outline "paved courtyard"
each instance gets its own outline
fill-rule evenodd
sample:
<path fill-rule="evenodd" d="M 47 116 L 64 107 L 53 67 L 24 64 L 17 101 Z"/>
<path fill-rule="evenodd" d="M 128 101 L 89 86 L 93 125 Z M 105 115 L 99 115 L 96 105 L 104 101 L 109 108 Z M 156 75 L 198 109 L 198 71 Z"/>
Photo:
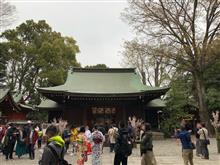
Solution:
<path fill-rule="evenodd" d="M 154 151 L 158 165 L 183 165 L 183 162 L 181 156 L 181 148 L 180 144 L 177 140 L 173 139 L 168 140 L 154 141 Z M 197 165 L 220 165 L 220 154 L 217 154 L 216 142 L 215 139 L 211 139 L 211 145 L 209 146 L 210 156 L 210 160 L 203 160 L 195 156 L 194 157 L 194 164 Z M 37 165 L 38 163 L 39 158 L 41 154 L 42 150 L 36 150 L 36 155 L 37 155 L 35 160 L 29 160 L 27 156 L 24 156 L 20 159 L 14 157 L 14 160 L 10 160 L 6 161 L 2 155 L 0 155 L 0 165 Z M 141 160 L 139 152 L 139 149 L 134 149 L 133 152 L 132 156 L 130 156 L 128 161 L 128 165 L 140 165 L 140 160 Z M 109 149 L 108 148 L 104 148 L 103 161 L 103 165 L 113 165 L 114 153 L 109 153 Z M 71 163 L 75 165 L 74 160 L 74 156 L 70 156 L 70 154 L 67 154 L 65 158 Z M 84 164 L 87 165 L 91 165 L 91 156 L 89 156 L 89 160 Z"/>

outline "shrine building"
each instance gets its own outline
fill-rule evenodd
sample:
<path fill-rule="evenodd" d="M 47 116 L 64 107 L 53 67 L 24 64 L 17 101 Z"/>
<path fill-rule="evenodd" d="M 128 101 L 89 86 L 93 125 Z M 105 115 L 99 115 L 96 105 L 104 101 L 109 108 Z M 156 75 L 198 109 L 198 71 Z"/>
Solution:
<path fill-rule="evenodd" d="M 73 68 L 68 74 L 66 82 L 62 85 L 51 87 L 37 88 L 44 98 L 38 108 L 41 111 L 48 111 L 48 122 L 52 121 L 55 118 L 61 118 L 67 120 L 69 123 L 79 125 L 87 125 L 92 126 L 95 124 L 101 125 L 121 122 L 127 122 L 129 116 L 135 116 L 151 123 L 153 128 L 158 128 L 158 113 L 164 106 L 160 98 L 161 96 L 166 94 L 169 89 L 168 87 L 151 87 L 143 84 L 139 75 L 134 68 L 117 68 L 101 69 L 79 68 Z"/>

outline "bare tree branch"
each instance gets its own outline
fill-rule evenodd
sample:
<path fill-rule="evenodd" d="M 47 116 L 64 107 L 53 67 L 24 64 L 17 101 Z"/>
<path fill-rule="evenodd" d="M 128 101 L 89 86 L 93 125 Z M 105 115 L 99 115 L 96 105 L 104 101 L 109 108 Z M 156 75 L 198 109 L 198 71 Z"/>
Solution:
<path fill-rule="evenodd" d="M 16 10 L 15 6 L 11 5 L 10 3 L 5 1 L 6 0 L 1 0 L 0 3 L 0 27 L 5 27 L 11 25 L 11 23 L 15 21 L 15 10 Z"/>

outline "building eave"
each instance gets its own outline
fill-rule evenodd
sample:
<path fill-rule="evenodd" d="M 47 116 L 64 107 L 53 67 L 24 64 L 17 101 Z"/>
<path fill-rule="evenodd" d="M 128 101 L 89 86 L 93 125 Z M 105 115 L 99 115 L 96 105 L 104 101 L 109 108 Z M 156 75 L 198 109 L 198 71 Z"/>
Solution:
<path fill-rule="evenodd" d="M 101 96 L 110 97 L 121 97 L 140 96 L 144 96 L 150 94 L 157 93 L 161 93 L 161 95 L 163 95 L 171 88 L 169 87 L 162 87 L 164 88 L 149 90 L 144 90 L 139 92 L 127 93 L 90 93 L 74 92 L 70 92 L 66 90 L 59 90 L 61 91 L 53 90 L 49 90 L 41 88 L 38 88 L 37 90 L 44 95 L 45 94 L 54 94 L 61 95 L 59 94 L 66 96 L 77 96 L 94 97 L 103 97 Z"/>

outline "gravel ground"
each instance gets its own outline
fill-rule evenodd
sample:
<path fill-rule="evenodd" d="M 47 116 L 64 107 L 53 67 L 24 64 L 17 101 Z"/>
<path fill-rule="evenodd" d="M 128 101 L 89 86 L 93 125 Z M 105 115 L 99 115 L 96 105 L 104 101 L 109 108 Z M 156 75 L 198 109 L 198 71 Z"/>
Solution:
<path fill-rule="evenodd" d="M 170 139 L 166 140 L 162 140 L 154 141 L 154 151 L 158 165 L 183 165 L 183 161 L 181 155 L 181 146 L 179 142 L 177 140 L 173 139 Z M 220 165 L 220 154 L 217 154 L 216 141 L 215 139 L 211 139 L 211 144 L 209 147 L 210 156 L 210 160 L 204 160 L 198 157 L 194 156 L 194 161 L 194 165 Z M 42 154 L 42 149 L 40 150 L 36 150 L 36 159 L 34 160 L 29 160 L 27 155 L 23 156 L 20 160 L 15 155 L 13 160 L 8 160 L 7 162 L 3 156 L 4 155 L 0 155 L 0 165 L 37 165 L 40 158 L 41 152 Z M 129 165 L 140 165 L 141 157 L 140 159 L 139 148 L 133 150 L 133 154 L 129 157 L 128 164 Z M 109 149 L 108 148 L 104 148 L 103 161 L 103 165 L 113 165 L 114 155 L 114 153 L 109 153 Z M 75 157 L 76 156 L 72 156 L 68 153 L 65 157 L 65 159 L 69 161 L 69 163 L 75 165 L 74 161 Z M 91 156 L 89 156 L 89 160 L 84 164 L 87 165 L 91 165 Z M 194 151 L 194 155 L 195 155 L 195 149 Z"/>

